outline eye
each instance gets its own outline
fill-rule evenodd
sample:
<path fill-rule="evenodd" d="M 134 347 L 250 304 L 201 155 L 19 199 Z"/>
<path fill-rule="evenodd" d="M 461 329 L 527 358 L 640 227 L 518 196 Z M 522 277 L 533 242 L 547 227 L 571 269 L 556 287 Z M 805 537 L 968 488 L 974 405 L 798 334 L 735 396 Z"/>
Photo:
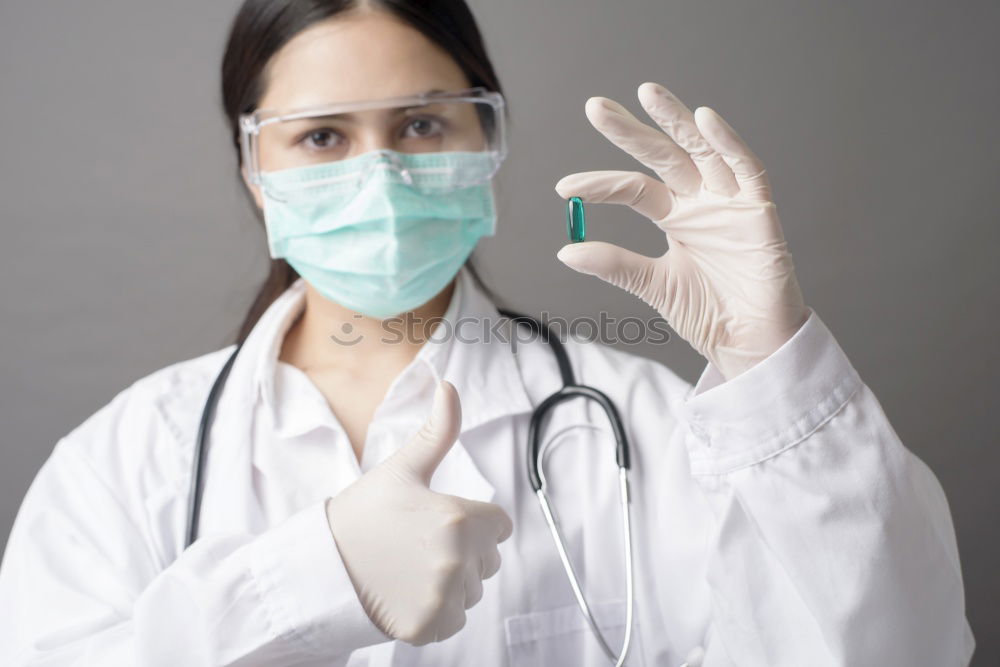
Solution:
<path fill-rule="evenodd" d="M 325 150 L 337 145 L 340 140 L 340 134 L 329 128 L 320 128 L 309 131 L 298 141 L 309 150 L 318 151 Z"/>
<path fill-rule="evenodd" d="M 406 126 L 404 130 L 404 138 L 426 138 L 439 136 L 444 128 L 444 122 L 439 119 L 428 117 L 419 117 L 411 120 Z"/>

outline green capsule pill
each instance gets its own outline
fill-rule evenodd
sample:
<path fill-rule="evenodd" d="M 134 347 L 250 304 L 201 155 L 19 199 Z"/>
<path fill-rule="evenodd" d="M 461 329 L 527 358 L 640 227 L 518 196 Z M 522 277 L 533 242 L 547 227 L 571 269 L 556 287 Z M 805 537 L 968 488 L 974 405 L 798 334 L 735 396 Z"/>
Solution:
<path fill-rule="evenodd" d="M 567 209 L 566 214 L 568 239 L 573 243 L 585 241 L 585 220 L 584 205 L 581 198 L 573 196 L 567 202 Z"/>

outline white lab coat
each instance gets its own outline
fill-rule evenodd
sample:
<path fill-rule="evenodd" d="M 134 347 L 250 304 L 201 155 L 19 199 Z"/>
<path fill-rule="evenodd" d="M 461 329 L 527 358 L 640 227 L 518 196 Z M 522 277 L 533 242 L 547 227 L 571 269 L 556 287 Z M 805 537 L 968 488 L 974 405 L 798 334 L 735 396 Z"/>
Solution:
<path fill-rule="evenodd" d="M 276 360 L 283 335 L 304 304 L 301 280 L 274 303 L 255 327 L 232 369 L 211 433 L 200 540 L 184 551 L 183 534 L 195 433 L 207 392 L 232 347 L 173 365 L 137 381 L 59 442 L 31 486 L 16 520 L 0 571 L 0 665 L 186 666 L 208 665 L 593 666 L 609 664 L 585 626 L 526 476 L 526 433 L 532 406 L 560 385 L 554 357 L 541 341 L 519 345 L 515 354 L 505 341 L 428 343 L 392 385 L 373 418 L 360 465 L 323 396 L 300 370 Z M 965 617 L 960 563 L 947 501 L 932 471 L 901 444 L 879 406 L 817 315 L 813 314 L 792 340 L 752 370 L 725 383 L 710 365 L 694 388 L 659 363 L 597 344 L 568 344 L 578 381 L 600 387 L 618 406 L 631 441 L 637 627 L 629 666 L 678 665 L 698 646 L 705 650 L 704 666 L 967 665 L 975 643 Z M 371 623 L 359 603 L 327 526 L 322 503 L 404 443 L 428 414 L 435 381 L 441 376 L 455 384 L 463 403 L 464 420 L 458 441 L 431 481 L 434 490 L 498 504 L 513 518 L 514 535 L 500 546 L 503 562 L 458 635 L 420 648 L 389 640 Z M 625 611 L 621 532 L 612 441 L 604 414 L 587 402 L 573 401 L 558 408 L 546 430 L 553 443 L 547 466 L 552 495 L 569 550 L 600 624 L 613 643 L 620 641 Z M 497 318 L 494 306 L 463 271 L 446 317 L 469 340 L 482 317 Z"/>

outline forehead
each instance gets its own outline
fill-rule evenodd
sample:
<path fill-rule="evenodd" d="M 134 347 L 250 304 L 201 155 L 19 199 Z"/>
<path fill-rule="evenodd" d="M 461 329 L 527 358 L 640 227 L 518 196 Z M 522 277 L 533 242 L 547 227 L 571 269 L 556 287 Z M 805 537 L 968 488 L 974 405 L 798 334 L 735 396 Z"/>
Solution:
<path fill-rule="evenodd" d="M 454 90 L 468 87 L 469 83 L 461 69 L 451 56 L 416 30 L 384 11 L 363 10 L 339 15 L 310 27 L 293 38 L 272 57 L 265 72 L 265 91 L 258 106 L 263 109 L 290 109 L 351 101 L 397 97 L 421 93 L 431 89 Z"/>

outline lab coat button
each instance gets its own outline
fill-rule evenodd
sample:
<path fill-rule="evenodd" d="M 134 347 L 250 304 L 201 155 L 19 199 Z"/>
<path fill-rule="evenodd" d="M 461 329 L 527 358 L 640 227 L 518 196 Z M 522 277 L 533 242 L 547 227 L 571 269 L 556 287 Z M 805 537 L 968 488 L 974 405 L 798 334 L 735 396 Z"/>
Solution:
<path fill-rule="evenodd" d="M 711 446 L 711 437 L 707 429 L 698 423 L 692 423 L 689 428 L 692 436 L 701 446 Z"/>

